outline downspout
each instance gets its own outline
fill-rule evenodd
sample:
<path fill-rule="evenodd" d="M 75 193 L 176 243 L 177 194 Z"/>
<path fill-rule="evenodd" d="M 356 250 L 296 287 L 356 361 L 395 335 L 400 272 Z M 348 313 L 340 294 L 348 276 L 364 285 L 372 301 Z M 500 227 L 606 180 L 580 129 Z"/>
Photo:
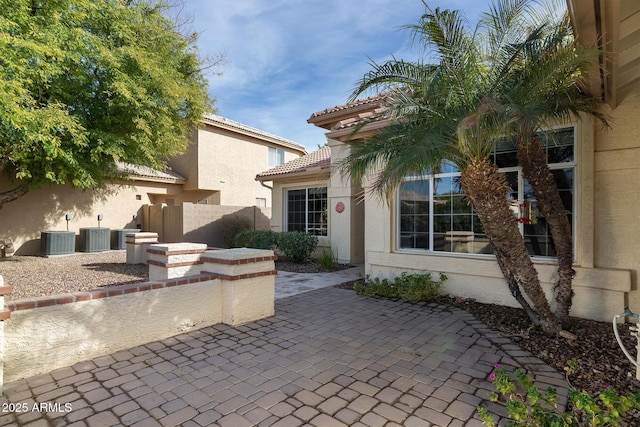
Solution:
<path fill-rule="evenodd" d="M 272 191 L 273 191 L 273 187 L 266 184 L 261 180 L 259 180 L 259 181 L 261 185 L 262 186 Z M 254 231 L 256 228 L 256 208 L 254 208 L 254 214 L 253 225 Z M 256 180 L 258 180 L 257 178 L 256 176 Z M 273 198 L 273 195 L 272 196 Z"/>
<path fill-rule="evenodd" d="M 273 187 L 270 186 L 266 184 L 262 181 L 260 181 L 260 182 L 262 186 L 271 190 L 273 190 Z"/>

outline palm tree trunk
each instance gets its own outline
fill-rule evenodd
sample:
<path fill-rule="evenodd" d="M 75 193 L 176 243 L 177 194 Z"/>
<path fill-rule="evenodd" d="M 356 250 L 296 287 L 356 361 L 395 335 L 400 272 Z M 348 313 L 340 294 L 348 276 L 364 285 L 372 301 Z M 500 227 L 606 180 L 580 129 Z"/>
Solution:
<path fill-rule="evenodd" d="M 517 156 L 524 175 L 533 189 L 539 206 L 544 214 L 553 240 L 558 263 L 558 280 L 554 287 L 556 304 L 556 315 L 561 322 L 565 322 L 568 318 L 573 296 L 572 283 L 575 272 L 572 267 L 573 261 L 573 244 L 571 228 L 566 212 L 558 191 L 555 180 L 547 164 L 545 152 L 535 137 L 530 142 L 523 138 L 518 139 L 518 147 Z"/>
<path fill-rule="evenodd" d="M 501 270 L 507 282 L 507 285 L 512 295 L 521 306 L 531 321 L 536 326 L 541 326 L 540 318 L 533 308 L 529 304 L 522 293 L 517 283 L 513 274 L 508 267 L 504 263 L 505 256 L 496 256 L 496 259 Z"/>
<path fill-rule="evenodd" d="M 508 189 L 506 178 L 488 158 L 472 160 L 461 172 L 461 186 L 466 196 L 472 205 L 481 222 L 485 232 L 495 250 L 496 256 L 500 259 L 499 263 L 503 269 L 509 271 L 517 284 L 526 294 L 539 318 L 540 323 L 544 331 L 550 334 L 557 334 L 559 326 L 551 310 L 539 280 L 538 275 L 529 255 L 518 227 L 516 219 L 509 207 L 506 197 Z"/>

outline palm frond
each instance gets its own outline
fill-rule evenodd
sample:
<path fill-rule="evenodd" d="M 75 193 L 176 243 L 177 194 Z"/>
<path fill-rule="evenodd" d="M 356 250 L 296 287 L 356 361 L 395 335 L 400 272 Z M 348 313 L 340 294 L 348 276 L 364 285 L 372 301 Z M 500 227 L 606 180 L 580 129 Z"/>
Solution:
<path fill-rule="evenodd" d="M 528 127 L 542 126 L 547 122 L 553 120 L 569 120 L 576 117 L 579 113 L 586 113 L 599 119 L 606 124 L 607 120 L 600 108 L 600 102 L 588 94 L 585 72 L 594 62 L 599 54 L 597 50 L 580 46 L 574 40 L 569 20 L 566 15 L 557 26 L 541 25 L 535 38 L 529 38 L 519 49 L 523 59 L 511 67 L 509 74 L 504 77 L 503 101 L 512 110 L 513 120 L 527 121 L 531 123 Z"/>
<path fill-rule="evenodd" d="M 348 100 L 350 102 L 354 101 L 360 95 L 369 90 L 386 91 L 401 87 L 412 87 L 428 80 L 435 70 L 435 66 L 418 63 L 405 62 L 405 61 L 393 59 L 377 65 L 374 61 L 370 62 L 372 69 L 363 76 L 357 83 Z"/>
<path fill-rule="evenodd" d="M 349 175 L 355 182 L 360 184 L 364 183 L 371 191 L 386 199 L 390 200 L 398 186 L 407 175 L 423 173 L 427 170 L 436 169 L 442 161 L 451 157 L 451 153 L 455 147 L 453 139 L 454 131 L 454 122 L 443 117 L 435 120 L 431 118 L 426 125 L 424 119 L 410 120 L 405 117 L 402 121 L 396 120 L 391 124 L 367 139 L 365 143 L 359 142 L 349 143 L 350 154 L 340 163 L 339 168 L 343 175 Z M 412 119 L 420 118 L 421 112 L 416 112 Z"/>

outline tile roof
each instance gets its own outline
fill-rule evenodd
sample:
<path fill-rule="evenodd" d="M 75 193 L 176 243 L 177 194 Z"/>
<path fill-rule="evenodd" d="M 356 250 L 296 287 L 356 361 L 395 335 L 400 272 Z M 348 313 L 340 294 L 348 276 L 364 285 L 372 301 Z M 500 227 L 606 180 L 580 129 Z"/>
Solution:
<path fill-rule="evenodd" d="M 383 95 L 376 95 L 361 99 L 356 100 L 352 102 L 344 104 L 340 104 L 332 107 L 329 107 L 321 111 L 313 113 L 308 120 L 309 121 L 317 117 L 320 117 L 329 114 L 350 109 L 352 109 L 364 106 L 368 106 L 371 104 L 378 104 L 385 99 L 386 95 L 382 94 Z"/>
<path fill-rule="evenodd" d="M 275 177 L 280 177 L 294 174 L 309 173 L 327 170 L 329 170 L 331 161 L 331 152 L 330 147 L 326 146 L 316 151 L 283 164 L 270 169 L 257 175 L 256 180 L 262 181 L 267 180 L 271 180 Z"/>
<path fill-rule="evenodd" d="M 333 132 L 352 128 L 361 123 L 367 121 L 374 123 L 385 119 L 385 102 L 388 97 L 387 93 L 381 94 L 358 100 L 349 103 L 337 105 L 314 113 L 310 116 L 307 122 L 328 130 Z"/>
<path fill-rule="evenodd" d="M 347 119 L 339 121 L 332 127 L 332 130 L 340 130 L 345 129 L 352 128 L 364 121 L 375 122 L 380 121 L 386 118 L 384 114 L 386 109 L 384 107 L 380 107 L 375 110 L 358 114 L 351 117 Z"/>

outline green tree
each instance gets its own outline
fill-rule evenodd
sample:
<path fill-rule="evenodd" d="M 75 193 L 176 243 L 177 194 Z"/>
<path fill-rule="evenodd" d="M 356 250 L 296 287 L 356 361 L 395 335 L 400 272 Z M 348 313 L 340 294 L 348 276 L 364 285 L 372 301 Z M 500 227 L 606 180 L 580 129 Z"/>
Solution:
<path fill-rule="evenodd" d="M 357 181 L 367 180 L 374 191 L 390 198 L 407 174 L 437 171 L 444 160 L 452 161 L 459 170 L 461 187 L 483 226 L 511 292 L 534 322 L 550 333 L 556 333 L 561 326 L 557 315 L 552 311 L 541 286 L 537 273 L 506 197 L 509 188 L 506 179 L 489 157 L 497 143 L 505 138 L 517 138 L 519 150 L 528 150 L 524 160 L 535 160 L 536 168 L 547 168 L 545 155 L 529 149 L 539 146 L 535 137 L 540 128 L 554 119 L 563 119 L 576 112 L 586 111 L 594 114 L 598 104 L 584 92 L 581 70 L 593 59 L 593 50 L 580 48 L 572 39 L 567 16 L 556 19 L 555 9 L 541 9 L 530 0 L 501 0 L 494 3 L 474 29 L 468 29 L 459 11 L 428 9 L 417 25 L 410 26 L 415 40 L 421 43 L 429 56 L 425 62 L 408 62 L 394 59 L 377 65 L 359 81 L 351 99 L 372 88 L 386 93 L 386 116 L 390 123 L 363 143 L 351 142 L 349 155 L 343 162 L 342 169 Z M 534 184 L 536 195 L 557 192 L 554 184 L 544 181 Z M 566 214 L 562 205 L 540 202 L 547 217 L 551 211 L 560 209 L 566 222 Z M 569 277 L 569 298 L 563 297 L 561 311 L 568 313 L 571 291 Z M 557 230 L 552 228 L 555 241 L 557 233 L 567 233 L 571 243 L 570 229 Z M 531 170 L 523 168 L 525 175 Z"/>
<path fill-rule="evenodd" d="M 184 150 L 193 127 L 214 104 L 208 97 L 202 62 L 195 46 L 196 36 L 182 36 L 175 22 L 166 17 L 167 4 L 150 0 L 0 0 L 0 168 L 14 183 L 0 194 L 0 207 L 35 188 L 51 184 L 68 184 L 80 188 L 101 187 L 114 180 L 126 178 L 116 165 L 121 162 L 162 168 L 166 158 Z"/>
<path fill-rule="evenodd" d="M 585 72 L 596 60 L 600 52 L 595 49 L 584 49 L 576 44 L 569 18 L 566 14 L 554 24 L 540 28 L 540 37 L 532 37 L 515 61 L 509 77 L 505 79 L 504 93 L 501 100 L 508 115 L 510 133 L 516 137 L 518 163 L 535 194 L 537 202 L 543 213 L 554 241 L 558 265 L 557 269 L 558 279 L 555 286 L 556 314 L 562 323 L 568 318 L 573 296 L 572 283 L 575 272 L 572 267 L 574 253 L 571 227 L 552 173 L 547 164 L 545 152 L 539 140 L 538 130 L 552 123 L 567 122 L 573 118 L 580 118 L 582 114 L 591 115 L 607 126 L 607 119 L 601 112 L 602 103 L 600 99 L 590 96 L 586 90 L 587 84 L 584 78 Z"/>

